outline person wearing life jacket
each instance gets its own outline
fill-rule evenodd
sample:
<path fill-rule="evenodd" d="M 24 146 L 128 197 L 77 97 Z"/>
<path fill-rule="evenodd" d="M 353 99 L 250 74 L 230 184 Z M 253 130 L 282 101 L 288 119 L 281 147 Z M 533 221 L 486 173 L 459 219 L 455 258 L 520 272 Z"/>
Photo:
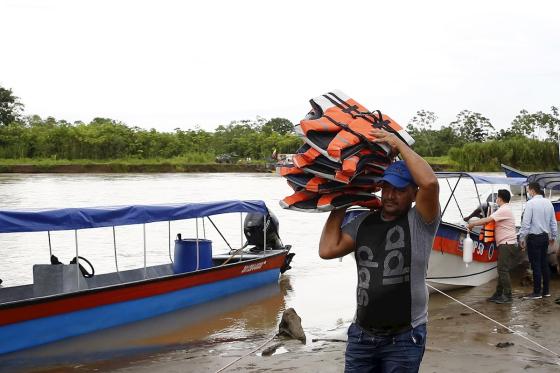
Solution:
<path fill-rule="evenodd" d="M 467 224 L 470 231 L 474 226 L 483 226 L 481 232 L 480 240 L 486 243 L 495 240 L 497 246 L 498 258 L 497 268 L 498 270 L 498 280 L 496 289 L 493 295 L 486 300 L 499 304 L 508 304 L 512 303 L 512 293 L 510 275 L 511 269 L 518 263 L 520 252 L 517 243 L 517 236 L 514 216 L 509 204 L 511 197 L 510 191 L 503 189 L 499 189 L 497 195 L 496 202 L 499 208 L 488 216 Z"/>
<path fill-rule="evenodd" d="M 356 298 L 357 307 L 354 320 L 348 330 L 348 341 L 345 354 L 345 372 L 418 372 L 426 346 L 426 327 L 429 296 L 426 283 L 427 267 L 437 229 L 441 220 L 439 201 L 439 182 L 431 167 L 403 141 L 393 133 L 373 128 L 370 133 L 377 142 L 383 143 L 401 156 L 403 161 L 392 162 L 383 173 L 382 182 L 381 209 L 361 214 L 341 228 L 346 209 L 338 209 L 331 212 L 323 228 L 319 244 L 319 256 L 324 259 L 338 258 L 354 252 L 356 260 L 358 279 Z"/>

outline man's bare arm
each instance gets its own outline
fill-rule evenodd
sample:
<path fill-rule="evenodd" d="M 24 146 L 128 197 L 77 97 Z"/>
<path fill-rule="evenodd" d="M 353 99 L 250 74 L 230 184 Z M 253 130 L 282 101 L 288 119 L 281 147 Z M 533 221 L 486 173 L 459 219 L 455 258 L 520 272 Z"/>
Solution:
<path fill-rule="evenodd" d="M 468 224 L 468 228 L 471 230 L 474 226 L 484 225 L 491 222 L 492 221 L 494 221 L 494 218 L 490 216 L 488 217 L 482 218 Z"/>
<path fill-rule="evenodd" d="M 321 235 L 319 247 L 319 256 L 324 259 L 331 259 L 341 257 L 353 252 L 354 248 L 354 242 L 350 236 L 342 232 L 341 225 L 345 215 L 346 209 L 339 209 L 331 212 L 325 224 Z"/>
<path fill-rule="evenodd" d="M 427 162 L 394 134 L 381 129 L 374 129 L 369 132 L 377 139 L 373 142 L 382 143 L 387 143 L 392 149 L 400 154 L 407 166 L 415 183 L 419 188 L 416 200 L 416 208 L 423 220 L 427 223 L 433 222 L 439 212 L 439 185 L 437 177 Z"/>

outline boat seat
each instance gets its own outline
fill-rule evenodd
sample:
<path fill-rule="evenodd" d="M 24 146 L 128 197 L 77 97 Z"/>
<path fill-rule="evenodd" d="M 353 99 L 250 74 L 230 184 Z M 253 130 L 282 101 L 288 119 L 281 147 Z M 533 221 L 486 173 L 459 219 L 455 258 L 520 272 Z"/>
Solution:
<path fill-rule="evenodd" d="M 76 277 L 76 266 L 72 264 L 58 264 L 54 265 L 50 264 L 37 264 L 33 266 L 33 293 L 35 297 L 43 296 L 62 293 L 66 293 L 78 290 L 84 290 L 88 288 L 87 283 L 81 273 Z"/>

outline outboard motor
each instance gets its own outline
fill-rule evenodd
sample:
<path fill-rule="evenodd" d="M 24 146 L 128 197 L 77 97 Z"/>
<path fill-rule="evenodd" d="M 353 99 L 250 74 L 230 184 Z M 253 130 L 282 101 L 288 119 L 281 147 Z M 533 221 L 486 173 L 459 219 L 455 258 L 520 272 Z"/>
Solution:
<path fill-rule="evenodd" d="M 270 211 L 266 216 L 266 223 L 265 222 L 264 215 L 260 213 L 248 213 L 244 221 L 244 233 L 247 240 L 247 244 L 255 246 L 250 251 L 264 251 L 264 224 L 266 224 L 266 248 L 269 249 L 282 249 L 283 245 L 278 235 L 279 227 L 279 222 L 275 215 Z"/>

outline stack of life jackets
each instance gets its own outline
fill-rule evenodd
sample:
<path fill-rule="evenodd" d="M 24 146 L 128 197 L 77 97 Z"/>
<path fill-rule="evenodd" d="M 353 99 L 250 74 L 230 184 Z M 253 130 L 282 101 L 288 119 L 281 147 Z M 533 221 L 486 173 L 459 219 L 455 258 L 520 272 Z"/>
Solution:
<path fill-rule="evenodd" d="M 277 168 L 277 172 L 287 179 L 288 185 L 294 190 L 293 194 L 281 200 L 280 204 L 283 208 L 307 212 L 324 212 L 352 205 L 358 205 L 370 208 L 379 208 L 381 204 L 380 200 L 374 193 L 379 191 L 379 183 L 384 171 L 392 161 L 391 149 L 385 144 L 372 142 L 375 138 L 368 133 L 374 128 L 379 128 L 393 133 L 410 146 L 415 142 L 410 135 L 392 119 L 379 111 L 371 112 L 351 98 L 339 91 L 334 91 L 310 100 L 312 110 L 295 128 L 295 132 L 305 141 L 293 158 L 293 164 Z"/>

